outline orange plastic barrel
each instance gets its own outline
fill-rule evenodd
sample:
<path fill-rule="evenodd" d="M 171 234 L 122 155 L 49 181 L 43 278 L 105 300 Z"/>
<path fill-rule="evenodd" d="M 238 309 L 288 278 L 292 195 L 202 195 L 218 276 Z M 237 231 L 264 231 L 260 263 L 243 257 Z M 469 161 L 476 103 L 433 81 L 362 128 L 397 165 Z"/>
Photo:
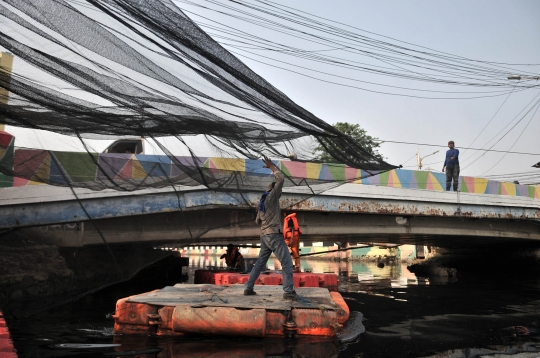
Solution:
<path fill-rule="evenodd" d="M 214 280 L 214 284 L 218 285 L 222 285 L 224 284 L 223 280 L 223 276 L 227 273 L 223 272 L 217 272 L 213 274 Z"/>
<path fill-rule="evenodd" d="M 338 321 L 337 315 L 336 311 L 315 309 L 292 309 L 292 317 L 297 327 L 296 334 L 300 335 L 321 336 L 325 336 L 330 337 L 335 335 L 335 325 Z"/>
<path fill-rule="evenodd" d="M 240 275 L 239 274 L 238 279 L 236 283 L 239 284 L 243 284 L 247 282 L 249 278 L 249 276 L 247 275 Z"/>
<path fill-rule="evenodd" d="M 338 321 L 340 324 L 344 324 L 348 319 L 350 314 L 350 310 L 348 306 L 343 298 L 339 292 L 330 292 L 331 297 L 336 304 L 340 307 L 336 312 L 337 313 Z"/>
<path fill-rule="evenodd" d="M 240 310 L 235 308 L 223 307 L 203 307 L 177 306 L 174 310 L 172 317 L 172 327 L 175 332 L 191 334 L 207 334 L 230 335 L 261 337 L 265 336 L 266 318 L 266 311 L 263 309 L 256 309 Z"/>
<path fill-rule="evenodd" d="M 115 315 L 113 316 L 115 320 L 114 327 L 115 332 L 125 334 L 154 334 L 157 326 L 148 323 L 154 319 L 152 317 L 157 314 L 157 306 L 151 305 L 144 303 L 129 302 L 130 297 L 129 297 L 118 300 L 117 302 Z"/>
<path fill-rule="evenodd" d="M 260 276 L 259 277 L 259 283 L 263 285 L 279 285 L 280 279 L 280 275 L 262 275 Z"/>
<path fill-rule="evenodd" d="M 222 285 L 229 285 L 237 283 L 239 275 L 234 273 L 227 273 L 222 275 L 221 282 Z"/>
<path fill-rule="evenodd" d="M 319 287 L 319 277 L 315 274 L 299 273 L 297 274 L 300 278 L 300 283 L 301 287 Z"/>
<path fill-rule="evenodd" d="M 338 285 L 338 279 L 337 275 L 331 274 L 325 274 L 324 276 L 323 285 L 325 285 L 320 287 L 337 287 Z"/>

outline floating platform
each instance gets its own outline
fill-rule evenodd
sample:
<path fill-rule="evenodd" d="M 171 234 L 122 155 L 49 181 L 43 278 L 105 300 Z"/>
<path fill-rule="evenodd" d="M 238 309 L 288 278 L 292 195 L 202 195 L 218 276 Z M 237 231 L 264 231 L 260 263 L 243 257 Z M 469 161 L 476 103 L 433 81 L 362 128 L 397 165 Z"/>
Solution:
<path fill-rule="evenodd" d="M 346 338 L 360 334 L 363 328 L 361 324 L 361 314 L 356 312 L 351 315 L 348 307 L 339 292 L 331 292 L 325 288 L 295 288 L 300 298 L 296 301 L 283 299 L 283 291 L 281 286 L 258 286 L 255 290 L 258 294 L 251 296 L 243 296 L 244 287 L 240 285 L 229 286 L 205 284 L 177 284 L 177 285 L 121 299 L 117 302 L 114 329 L 116 334 L 173 335 L 227 335 L 256 337 L 279 336 L 307 336 L 338 337 L 341 331 L 345 332 Z M 346 323 L 362 329 L 345 328 Z M 350 315 L 354 317 L 354 322 L 349 322 Z"/>
<path fill-rule="evenodd" d="M 249 279 L 249 273 L 243 273 L 220 270 L 214 270 L 200 269 L 194 271 L 194 284 L 201 284 L 229 285 L 238 284 L 244 284 Z M 294 287 L 321 287 L 326 288 L 331 291 L 338 291 L 338 277 L 336 274 L 324 273 L 313 273 L 301 272 L 293 274 Z M 266 271 L 261 274 L 254 285 L 282 285 L 282 273 L 273 271 Z"/>

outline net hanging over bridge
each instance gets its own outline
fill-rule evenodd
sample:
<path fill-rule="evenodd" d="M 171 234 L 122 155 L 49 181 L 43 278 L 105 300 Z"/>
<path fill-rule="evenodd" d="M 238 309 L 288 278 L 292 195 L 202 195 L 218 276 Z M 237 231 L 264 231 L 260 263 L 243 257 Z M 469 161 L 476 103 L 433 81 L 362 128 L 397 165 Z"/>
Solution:
<path fill-rule="evenodd" d="M 0 17 L 3 25 L 0 40 L 0 47 L 13 55 L 19 65 L 9 71 L 4 68 L 0 73 L 0 87 L 4 89 L 0 99 L 0 123 L 20 127 L 50 131 L 79 138 L 87 150 L 70 164 L 66 154 L 30 148 L 15 148 L 15 163 L 0 165 L 1 174 L 50 184 L 101 189 L 133 190 L 150 187 L 164 187 L 172 184 L 201 185 L 217 190 L 257 190 L 266 188 L 268 172 L 260 171 L 248 175 L 233 168 L 209 168 L 206 159 L 198 155 L 200 147 L 210 148 L 224 157 L 258 159 L 264 155 L 284 160 L 292 153 L 302 162 L 314 160 L 313 152 L 307 148 L 310 140 L 325 147 L 331 156 L 348 167 L 360 169 L 347 177 L 321 179 L 290 176 L 287 186 L 344 182 L 396 168 L 371 154 L 356 142 L 300 106 L 251 70 L 203 31 L 169 0 L 108 0 L 26 1 L 8 0 L 0 3 Z M 165 160 L 154 157 L 136 156 L 145 175 L 137 177 L 122 175 L 123 165 L 117 164 L 131 159 L 119 154 L 95 154 L 85 143 L 86 139 L 115 139 L 136 136 L 155 142 L 163 152 Z M 178 157 L 158 139 L 171 136 L 190 153 L 190 157 Z M 198 135 L 197 145 L 185 138 Z"/>
<path fill-rule="evenodd" d="M 204 185 L 207 189 L 241 192 L 267 189 L 270 171 L 261 169 L 260 157 L 265 156 L 282 161 L 280 167 L 286 176 L 285 187 L 302 187 L 309 196 L 336 186 L 396 168 L 368 151 L 351 138 L 297 104 L 249 68 L 206 33 L 170 0 L 5 0 L 0 3 L 0 51 L 14 55 L 13 68 L 0 67 L 0 124 L 52 132 L 78 138 L 86 150 L 78 153 L 16 147 L 9 136 L 0 136 L 0 185 L 4 178 L 95 190 L 110 189 L 125 191 L 181 185 L 194 186 Z M 164 156 L 121 153 L 96 153 L 88 144 L 88 140 L 108 140 L 141 137 L 158 145 Z M 73 190 L 74 194 L 87 217 L 103 240 L 116 267 L 99 285 L 107 285 L 134 275 L 122 270 L 98 225 L 94 222 Z M 339 164 L 314 166 L 313 142 L 323 147 Z M 174 138 L 175 145 L 182 147 L 189 156 L 179 156 L 161 138 Z M 188 220 L 182 220 L 189 230 L 190 242 L 195 242 L 209 230 L 192 234 Z M 209 158 L 200 148 L 208 148 L 231 161 Z M 142 262 L 132 258 L 148 256 L 148 250 L 127 253 L 131 261 Z M 288 161 L 291 152 L 296 154 L 295 161 Z M 182 215 L 179 195 L 178 206 Z"/>

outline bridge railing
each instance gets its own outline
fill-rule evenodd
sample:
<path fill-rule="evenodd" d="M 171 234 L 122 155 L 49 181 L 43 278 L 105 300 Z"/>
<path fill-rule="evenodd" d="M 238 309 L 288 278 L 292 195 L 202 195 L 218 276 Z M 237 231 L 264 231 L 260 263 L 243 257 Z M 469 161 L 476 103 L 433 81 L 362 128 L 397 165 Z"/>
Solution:
<path fill-rule="evenodd" d="M 56 152 L 21 148 L 14 150 L 13 141 L 5 140 L 0 145 L 0 165 L 7 167 L 12 166 L 15 173 L 24 173 L 24 178 L 0 175 L 0 187 L 17 187 L 49 183 L 53 185 L 67 185 L 71 183 L 76 185 L 92 187 L 93 184 L 124 180 L 136 183 L 162 182 L 162 186 L 168 186 L 166 181 L 183 175 L 182 171 L 168 156 L 158 155 L 102 153 Z M 374 185 L 398 188 L 444 191 L 446 178 L 445 173 L 398 169 L 377 174 L 333 163 L 313 163 L 287 160 L 274 162 L 285 175 L 297 179 L 302 178 L 319 182 L 344 182 L 367 185 Z M 231 173 L 240 175 L 265 177 L 270 171 L 261 167 L 261 160 L 235 158 L 199 157 L 196 164 L 192 157 L 176 157 L 175 162 L 179 162 L 188 167 L 198 167 L 224 175 Z M 466 176 L 460 176 L 459 181 L 459 191 L 469 193 L 527 197 L 540 200 L 540 186 L 524 185 Z"/>

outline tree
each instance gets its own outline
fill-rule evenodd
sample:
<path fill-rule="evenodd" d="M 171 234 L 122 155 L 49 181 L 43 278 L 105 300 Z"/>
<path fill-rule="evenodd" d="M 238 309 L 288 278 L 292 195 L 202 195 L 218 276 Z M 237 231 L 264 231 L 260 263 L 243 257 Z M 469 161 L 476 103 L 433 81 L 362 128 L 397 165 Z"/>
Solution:
<path fill-rule="evenodd" d="M 367 134 L 367 132 L 358 125 L 345 122 L 338 122 L 332 125 L 333 127 L 352 138 L 369 153 L 377 159 L 383 161 L 386 159 L 378 152 L 381 142 L 378 142 L 378 138 L 375 138 Z M 318 154 L 315 159 L 322 161 L 322 162 L 337 163 L 338 161 L 332 157 L 321 144 L 314 149 L 313 153 Z"/>

